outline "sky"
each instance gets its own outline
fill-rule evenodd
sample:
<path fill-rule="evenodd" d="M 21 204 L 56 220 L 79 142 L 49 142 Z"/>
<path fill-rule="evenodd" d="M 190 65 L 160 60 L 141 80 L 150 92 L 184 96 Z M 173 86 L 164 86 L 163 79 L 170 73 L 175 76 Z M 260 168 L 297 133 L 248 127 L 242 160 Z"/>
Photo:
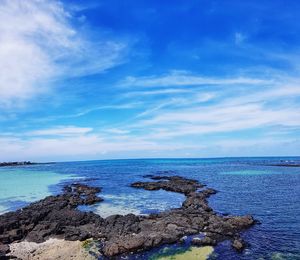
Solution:
<path fill-rule="evenodd" d="M 125 158 L 139 158 L 261 156 L 287 156 L 300 155 L 300 1 L 288 0 L 191 0 L 187 1 L 173 0 L 160 1 L 156 0 L 99 0 L 63 0 L 0 0 L 0 161 L 30 160 L 35 161 L 62 161 Z"/>

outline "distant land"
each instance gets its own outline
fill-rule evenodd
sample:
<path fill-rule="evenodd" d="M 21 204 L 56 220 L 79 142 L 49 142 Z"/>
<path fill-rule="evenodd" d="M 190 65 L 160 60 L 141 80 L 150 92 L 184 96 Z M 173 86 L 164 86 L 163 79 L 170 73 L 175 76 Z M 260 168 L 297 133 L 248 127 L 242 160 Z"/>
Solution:
<path fill-rule="evenodd" d="M 1 163 L 0 161 L 0 167 L 11 166 L 21 166 L 28 165 L 39 164 L 37 163 L 36 163 L 28 161 L 23 161 L 25 162 L 3 162 Z"/>
<path fill-rule="evenodd" d="M 0 167 L 11 166 L 24 166 L 28 165 L 45 164 L 52 164 L 56 162 L 50 162 L 42 163 L 27 161 L 23 161 L 17 162 L 17 161 L 15 162 L 0 162 Z M 282 161 L 282 162 L 275 164 L 265 164 L 265 166 L 270 166 L 287 167 L 300 167 L 300 164 L 297 163 L 292 161 Z"/>
<path fill-rule="evenodd" d="M 55 162 L 41 163 L 34 162 L 28 161 L 22 161 L 20 162 L 0 162 L 0 167 L 13 166 L 24 166 L 29 165 L 44 164 L 51 164 Z"/>
<path fill-rule="evenodd" d="M 9 166 L 19 166 L 30 165 L 37 164 L 29 161 L 23 161 L 21 162 L 4 162 L 0 163 L 0 167 Z"/>

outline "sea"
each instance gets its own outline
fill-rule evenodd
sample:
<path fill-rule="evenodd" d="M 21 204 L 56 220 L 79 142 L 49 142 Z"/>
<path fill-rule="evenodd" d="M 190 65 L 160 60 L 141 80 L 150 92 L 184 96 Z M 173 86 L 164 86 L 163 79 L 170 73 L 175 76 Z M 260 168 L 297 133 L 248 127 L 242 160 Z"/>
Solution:
<path fill-rule="evenodd" d="M 105 200 L 99 204 L 79 208 L 84 211 L 92 211 L 104 217 L 114 214 L 126 214 L 130 213 L 147 215 L 148 214 L 162 211 L 180 206 L 185 197 L 180 194 L 164 191 L 147 191 L 130 187 L 131 183 L 145 180 L 143 176 L 149 174 L 177 175 L 197 180 L 211 188 L 220 191 L 209 198 L 209 205 L 219 214 L 241 215 L 250 214 L 261 223 L 245 231 L 241 235 L 249 245 L 242 253 L 237 253 L 232 249 L 229 241 L 222 242 L 214 248 L 208 259 L 269 259 L 273 260 L 288 259 L 300 259 L 300 167 L 277 166 L 285 164 L 300 164 L 300 157 L 253 157 L 249 158 L 223 158 L 201 159 L 146 159 L 106 160 L 71 162 L 62 162 L 47 164 L 40 164 L 17 167 L 0 167 L 0 214 L 18 209 L 52 194 L 59 194 L 65 184 L 76 182 L 84 182 L 91 185 L 102 187 L 102 192 L 98 195 Z M 187 241 L 185 244 L 166 245 L 146 252 L 122 257 L 126 259 L 158 259 L 162 256 L 170 256 L 170 259 L 176 259 L 176 254 L 189 250 L 190 245 Z"/>

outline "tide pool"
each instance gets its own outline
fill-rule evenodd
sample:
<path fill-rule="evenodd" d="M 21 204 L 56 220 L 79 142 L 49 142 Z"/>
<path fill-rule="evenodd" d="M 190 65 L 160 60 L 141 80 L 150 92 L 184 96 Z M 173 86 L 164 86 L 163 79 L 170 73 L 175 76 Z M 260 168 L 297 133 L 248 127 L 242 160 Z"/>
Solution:
<path fill-rule="evenodd" d="M 21 169 L 11 168 L 2 168 L 0 171 L 0 215 L 8 211 L 16 209 L 26 205 L 30 202 L 36 201 L 44 198 L 47 196 L 52 194 L 48 188 L 52 185 L 56 185 L 62 181 L 74 177 L 71 175 L 64 175 L 50 171 L 38 171 Z"/>
<path fill-rule="evenodd" d="M 173 254 L 168 254 L 168 251 L 164 252 L 163 251 L 162 256 L 154 257 L 153 260 L 205 260 L 209 258 L 209 257 L 213 252 L 213 247 L 209 246 L 206 246 L 202 247 L 191 247 L 186 250 L 185 251 Z"/>
<path fill-rule="evenodd" d="M 84 206 L 80 206 L 79 209 L 85 211 L 89 211 L 91 210 L 103 217 L 107 217 L 111 215 L 117 214 L 124 215 L 132 213 L 138 215 L 146 215 L 150 213 L 155 213 L 176 207 L 180 207 L 185 198 L 184 195 L 166 191 L 162 190 L 153 191 L 139 190 L 129 188 L 126 194 L 124 191 L 113 194 L 105 194 L 105 191 L 99 194 L 105 201 L 94 205 Z M 169 202 L 172 200 L 172 203 Z M 132 193 L 128 192 L 132 191 Z"/>

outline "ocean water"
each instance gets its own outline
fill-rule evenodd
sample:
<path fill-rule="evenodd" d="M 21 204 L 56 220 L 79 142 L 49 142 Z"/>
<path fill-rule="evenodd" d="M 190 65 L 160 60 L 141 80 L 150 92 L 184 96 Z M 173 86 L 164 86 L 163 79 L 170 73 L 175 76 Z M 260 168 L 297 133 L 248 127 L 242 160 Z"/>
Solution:
<path fill-rule="evenodd" d="M 22 207 L 33 201 L 40 199 L 50 194 L 58 194 L 65 183 L 84 181 L 88 184 L 99 186 L 103 188 L 100 196 L 104 198 L 104 202 L 88 207 L 82 207 L 81 210 L 92 210 L 104 217 L 113 214 L 124 214 L 128 213 L 143 214 L 165 210 L 174 207 L 179 207 L 184 199 L 184 195 L 163 191 L 146 191 L 129 187 L 132 182 L 144 180 L 143 175 L 166 171 L 166 175 L 174 174 L 195 179 L 220 192 L 209 199 L 210 204 L 216 212 L 240 215 L 251 214 L 262 223 L 242 233 L 242 237 L 251 245 L 242 253 L 236 253 L 231 247 L 227 240 L 215 247 L 209 259 L 300 259 L 300 167 L 282 167 L 269 165 L 287 162 L 300 163 L 300 157 L 265 158 L 229 158 L 207 159 L 164 159 L 114 160 L 56 163 L 47 165 L 37 165 L 13 168 L 0 168 L 0 213 Z M 135 259 L 148 259 L 159 258 L 160 252 L 184 250 L 189 245 L 170 245 L 137 255 L 129 256 Z"/>
<path fill-rule="evenodd" d="M 0 169 L 0 215 L 2 213 L 20 208 L 26 205 L 31 202 L 36 201 L 59 191 L 52 190 L 48 189 L 53 185 L 60 183 L 64 180 L 72 178 L 72 175 L 63 175 L 52 171 L 34 170 L 23 168 L 4 167 Z M 78 176 L 74 176 L 75 178 Z"/>

